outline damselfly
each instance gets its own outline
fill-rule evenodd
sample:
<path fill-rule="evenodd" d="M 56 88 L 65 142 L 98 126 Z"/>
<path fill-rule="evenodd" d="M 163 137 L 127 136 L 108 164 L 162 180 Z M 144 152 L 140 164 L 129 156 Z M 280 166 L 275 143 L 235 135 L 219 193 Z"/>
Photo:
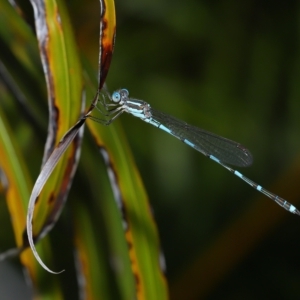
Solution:
<path fill-rule="evenodd" d="M 227 164 L 242 167 L 251 165 L 253 159 L 251 153 L 239 143 L 233 141 L 188 124 L 171 116 L 151 108 L 149 104 L 141 100 L 129 98 L 129 91 L 125 89 L 121 89 L 114 92 L 111 96 L 107 93 L 110 103 L 107 103 L 105 94 L 99 95 L 103 97 L 99 101 L 102 107 L 96 106 L 101 113 L 109 119 L 102 120 L 90 115 L 86 116 L 107 126 L 124 112 L 126 112 L 170 134 L 219 164 L 258 191 L 262 193 L 274 201 L 283 208 L 294 214 L 300 215 L 300 211 L 294 206 L 282 198 L 264 188 L 237 171 L 228 166 Z"/>

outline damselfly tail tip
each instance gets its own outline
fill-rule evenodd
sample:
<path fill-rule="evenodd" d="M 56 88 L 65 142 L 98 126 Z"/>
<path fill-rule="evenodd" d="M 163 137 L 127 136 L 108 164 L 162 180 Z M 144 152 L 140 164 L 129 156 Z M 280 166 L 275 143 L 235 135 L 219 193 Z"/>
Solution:
<path fill-rule="evenodd" d="M 299 216 L 300 216 L 300 212 L 296 207 L 292 206 L 289 210 L 290 212 Z"/>

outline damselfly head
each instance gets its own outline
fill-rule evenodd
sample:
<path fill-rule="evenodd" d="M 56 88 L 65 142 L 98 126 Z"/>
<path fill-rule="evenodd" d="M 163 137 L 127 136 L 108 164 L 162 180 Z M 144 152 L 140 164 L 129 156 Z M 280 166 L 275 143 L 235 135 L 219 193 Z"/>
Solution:
<path fill-rule="evenodd" d="M 129 91 L 126 89 L 121 89 L 119 90 L 118 90 L 114 92 L 113 93 L 111 98 L 114 103 L 118 103 L 122 104 L 123 101 L 127 101 L 125 100 L 127 99 L 129 95 Z"/>

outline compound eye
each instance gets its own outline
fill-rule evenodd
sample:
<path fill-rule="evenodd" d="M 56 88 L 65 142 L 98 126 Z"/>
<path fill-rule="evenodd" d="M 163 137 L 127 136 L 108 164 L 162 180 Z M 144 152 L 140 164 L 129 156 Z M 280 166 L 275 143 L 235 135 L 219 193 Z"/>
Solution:
<path fill-rule="evenodd" d="M 114 92 L 112 95 L 112 101 L 116 103 L 120 102 L 121 98 L 121 96 L 119 92 Z"/>
<path fill-rule="evenodd" d="M 122 89 L 122 91 L 126 98 L 127 97 L 129 96 L 129 91 L 126 89 Z"/>

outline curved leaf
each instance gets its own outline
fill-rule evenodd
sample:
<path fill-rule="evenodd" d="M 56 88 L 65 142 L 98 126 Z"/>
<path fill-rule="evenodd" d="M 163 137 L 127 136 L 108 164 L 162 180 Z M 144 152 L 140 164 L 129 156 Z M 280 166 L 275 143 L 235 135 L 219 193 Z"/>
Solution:
<path fill-rule="evenodd" d="M 27 231 L 29 242 L 34 254 L 43 267 L 50 272 L 52 272 L 42 261 L 36 251 L 34 244 L 34 240 L 45 234 L 48 230 L 52 228 L 61 211 L 70 185 L 70 181 L 76 169 L 77 163 L 73 160 L 78 158 L 76 153 L 79 148 L 81 137 L 73 142 L 75 150 L 67 149 L 70 144 L 76 136 L 81 126 L 84 124 L 86 116 L 79 120 L 74 127 L 67 131 L 70 126 L 75 123 L 74 119 L 65 120 L 69 113 L 74 111 L 74 107 L 73 103 L 75 96 L 81 96 L 78 90 L 79 86 L 74 80 L 74 89 L 71 88 L 71 84 L 67 85 L 68 90 L 64 90 L 65 85 L 60 82 L 60 78 L 55 76 L 60 73 L 62 78 L 68 78 L 69 73 L 62 74 L 56 69 L 59 64 L 60 60 L 56 63 L 54 61 L 57 56 L 59 59 L 62 52 L 63 64 L 66 62 L 72 49 L 64 43 L 62 25 L 62 15 L 58 13 L 58 8 L 55 1 L 45 3 L 31 0 L 35 13 L 36 24 L 42 57 L 43 64 L 48 86 L 50 115 L 49 132 L 44 158 L 45 164 L 35 184 L 30 198 L 27 219 Z M 100 38 L 100 49 L 99 60 L 104 62 L 104 67 L 100 66 L 99 71 L 99 88 L 103 84 L 101 80 L 104 80 L 107 73 L 111 58 L 114 42 L 115 18 L 112 23 L 114 30 L 110 30 L 111 26 L 107 26 L 108 22 L 107 15 L 114 16 L 114 5 L 109 6 L 113 11 L 111 12 L 104 6 L 104 2 L 100 1 L 101 5 Z M 70 103 L 67 105 L 62 105 L 62 110 L 58 110 L 60 101 L 56 103 L 59 99 L 64 100 L 69 99 Z M 85 114 L 89 114 L 93 109 L 98 99 L 98 94 L 96 94 L 94 101 Z M 58 133 L 67 132 L 59 143 L 55 149 L 55 141 L 57 141 L 63 136 Z M 61 94 L 56 94 L 56 87 L 61 88 Z M 63 125 L 58 118 L 59 116 L 63 116 Z M 66 170 L 66 174 L 65 178 L 60 175 Z M 56 187 L 55 191 L 48 180 Z M 62 183 L 63 190 L 61 190 L 60 183 Z M 60 161 L 62 154 L 65 157 Z M 75 74 L 81 74 L 80 70 Z M 79 101 L 75 103 L 78 107 Z M 43 191 L 41 189 L 46 185 Z M 58 190 L 60 194 L 57 197 Z M 52 46 L 52 38 L 54 41 Z M 54 39 L 58 36 L 57 40 Z"/>
<path fill-rule="evenodd" d="M 68 16 L 62 1 L 36 1 L 32 0 L 31 3 L 34 9 L 37 36 L 39 41 L 41 56 L 48 89 L 49 111 L 50 115 L 47 141 L 44 154 L 44 164 L 65 133 L 78 119 L 82 106 L 82 90 L 81 69 L 70 25 Z M 32 233 L 35 240 L 46 234 L 52 228 L 64 205 L 72 180 L 79 159 L 80 143 L 82 135 L 78 135 L 72 144 L 72 148 L 68 149 L 53 172 L 48 173 L 47 179 L 52 174 L 41 194 L 38 198 L 31 199 L 29 205 L 29 211 L 27 219 L 31 226 L 34 222 L 33 231 L 29 233 L 29 244 L 33 247 Z M 41 190 L 40 181 L 40 176 L 35 186 L 39 187 L 39 194 Z M 31 208 L 34 204 L 35 214 L 31 214 Z M 48 169 L 46 164 L 43 170 Z M 71 142 L 77 133 L 73 135 Z M 65 147 L 62 153 L 64 153 L 67 147 Z M 45 175 L 41 177 L 45 179 Z"/>

